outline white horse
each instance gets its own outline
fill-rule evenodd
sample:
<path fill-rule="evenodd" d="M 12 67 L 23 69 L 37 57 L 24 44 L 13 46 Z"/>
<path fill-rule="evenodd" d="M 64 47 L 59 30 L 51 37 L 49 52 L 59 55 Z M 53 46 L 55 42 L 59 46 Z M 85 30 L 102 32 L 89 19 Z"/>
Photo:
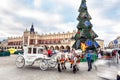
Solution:
<path fill-rule="evenodd" d="M 57 54 L 57 58 L 55 59 L 57 59 L 58 67 L 58 71 L 61 72 L 61 68 L 64 69 L 66 69 L 65 63 L 68 62 L 70 62 L 71 66 L 69 67 L 73 69 L 73 73 L 75 73 L 79 70 L 77 64 L 79 60 L 80 62 L 80 55 L 81 53 L 80 52 L 76 53 L 77 52 L 73 53 L 66 53 L 60 52 Z"/>

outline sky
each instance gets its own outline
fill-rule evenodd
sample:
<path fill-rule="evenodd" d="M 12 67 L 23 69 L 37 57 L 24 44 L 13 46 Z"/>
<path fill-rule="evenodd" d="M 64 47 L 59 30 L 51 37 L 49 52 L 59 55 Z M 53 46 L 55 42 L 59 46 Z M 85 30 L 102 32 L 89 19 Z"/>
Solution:
<path fill-rule="evenodd" d="M 78 15 L 79 14 L 78 9 L 81 3 L 81 0 L 1 0 L 0 5 L 0 41 L 9 37 L 17 37 L 22 36 L 24 31 L 27 29 L 29 30 L 32 24 L 34 24 L 35 30 L 37 32 L 40 34 L 44 33 L 56 33 L 61 32 L 59 33 L 66 32 L 76 30 L 78 29 L 76 27 L 78 23 L 77 19 Z M 92 18 L 91 22 L 93 25 L 93 30 L 97 33 L 99 37 L 98 38 L 104 40 L 106 45 L 107 43 L 119 36 L 120 36 L 120 1 L 118 0 L 86 0 L 87 2 L 88 11 Z"/>

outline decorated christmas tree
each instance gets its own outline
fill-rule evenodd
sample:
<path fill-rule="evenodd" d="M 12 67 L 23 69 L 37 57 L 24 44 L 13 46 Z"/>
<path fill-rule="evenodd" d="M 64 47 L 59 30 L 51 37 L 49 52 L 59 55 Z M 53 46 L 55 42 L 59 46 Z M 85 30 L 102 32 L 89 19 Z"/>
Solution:
<path fill-rule="evenodd" d="M 93 30 L 92 28 L 93 26 L 90 21 L 91 19 L 91 17 L 88 12 L 86 4 L 86 0 L 82 0 L 81 3 L 80 7 L 79 8 L 79 15 L 77 19 L 79 22 L 77 26 L 77 32 L 75 36 L 73 38 L 75 39 L 75 43 L 73 44 L 73 48 L 77 49 L 81 49 L 83 51 L 92 50 L 96 50 L 99 46 L 99 45 L 95 40 L 95 38 L 99 37 L 98 36 Z"/>

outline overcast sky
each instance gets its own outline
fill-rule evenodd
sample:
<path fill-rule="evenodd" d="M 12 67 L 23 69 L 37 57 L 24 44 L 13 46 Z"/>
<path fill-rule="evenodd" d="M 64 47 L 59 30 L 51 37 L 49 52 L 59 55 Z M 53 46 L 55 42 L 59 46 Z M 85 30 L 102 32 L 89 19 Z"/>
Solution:
<path fill-rule="evenodd" d="M 28 31 L 32 23 L 34 24 L 35 30 L 36 31 L 40 34 L 43 33 L 52 33 L 72 31 L 75 30 L 78 22 L 76 19 L 78 15 L 79 14 L 78 9 L 81 3 L 81 0 L 1 0 L 0 5 L 0 40 L 5 39 L 8 37 L 22 36 L 24 31 L 25 31 L 27 27 Z M 118 36 L 120 36 L 120 0 L 86 0 L 89 13 L 91 15 L 92 19 L 91 21 L 93 25 L 93 30 L 97 33 L 99 37 L 97 38 L 105 40 L 105 42 L 108 42 L 115 39 Z"/>

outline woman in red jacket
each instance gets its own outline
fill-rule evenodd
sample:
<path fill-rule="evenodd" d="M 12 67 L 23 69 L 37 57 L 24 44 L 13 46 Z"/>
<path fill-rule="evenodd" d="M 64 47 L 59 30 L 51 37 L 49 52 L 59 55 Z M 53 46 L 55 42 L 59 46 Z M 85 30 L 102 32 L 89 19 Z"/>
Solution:
<path fill-rule="evenodd" d="M 48 57 L 51 57 L 52 56 L 52 52 L 49 48 L 47 51 L 48 53 Z"/>

